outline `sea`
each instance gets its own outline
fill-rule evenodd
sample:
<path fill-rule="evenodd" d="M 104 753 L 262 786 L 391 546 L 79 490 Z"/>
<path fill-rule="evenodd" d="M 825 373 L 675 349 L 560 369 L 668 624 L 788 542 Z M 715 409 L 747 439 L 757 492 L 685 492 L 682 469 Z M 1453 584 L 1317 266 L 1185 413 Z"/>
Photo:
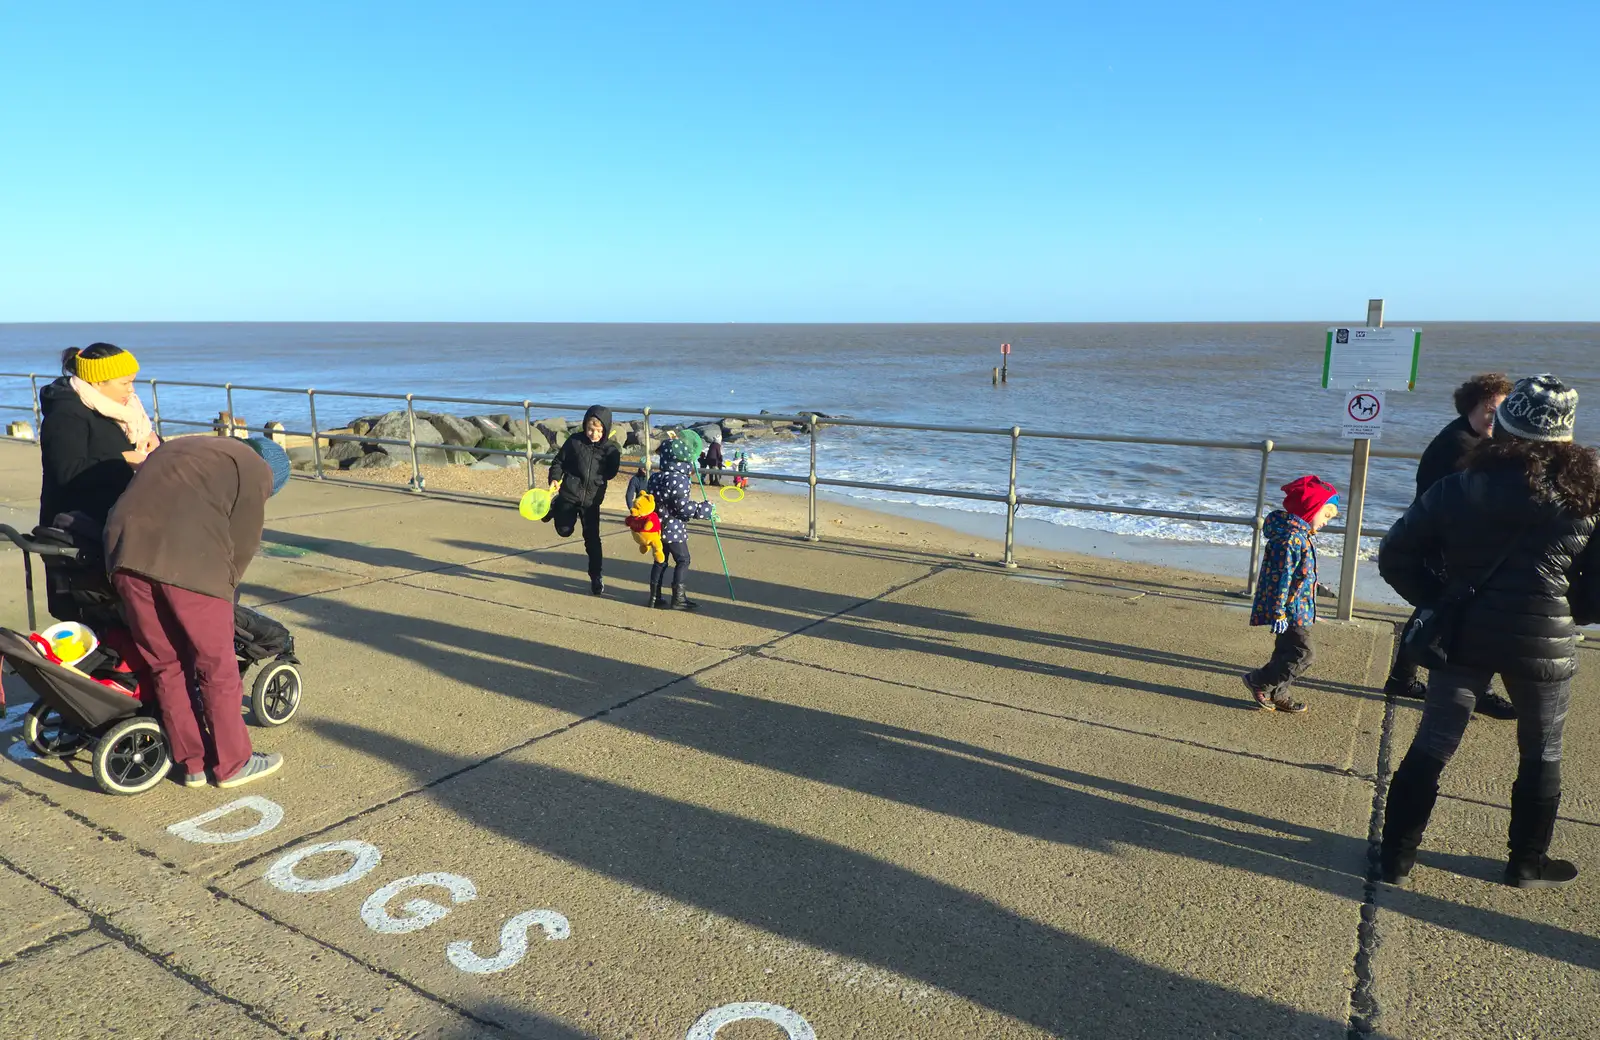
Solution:
<path fill-rule="evenodd" d="M 821 413 L 865 419 L 1112 435 L 1340 444 L 1345 395 L 1320 388 L 1328 322 L 1274 324 L 615 324 L 209 323 L 0 324 L 0 371 L 52 376 L 61 350 L 103 339 L 137 353 L 143 379 L 317 389 L 322 428 L 394 407 L 386 401 L 322 396 L 324 391 L 418 395 L 419 407 L 464 413 L 513 409 L 427 404 L 428 396 L 610 405 L 622 414 L 648 406 L 655 411 Z M 1415 391 L 1387 392 L 1379 448 L 1418 451 L 1453 417 L 1452 390 L 1474 372 L 1555 373 L 1580 391 L 1579 440 L 1600 442 L 1600 324 L 1390 322 L 1423 330 Z M 1022 439 L 1018 463 L 1020 494 L 1089 503 L 1236 515 L 1253 512 L 1260 462 L 1259 452 Z M 1004 494 L 1009 461 L 1009 438 L 832 427 L 818 439 L 820 476 Z M 1018 519 L 1063 528 L 1199 545 L 1247 546 L 1246 527 L 1099 512 L 1022 507 Z M 1415 461 L 1377 458 L 1371 465 L 1366 525 L 1385 528 L 1413 499 Z M 1004 511 L 1003 504 L 842 489 L 843 497 L 972 522 Z M 1269 470 L 1270 506 L 1280 485 L 1303 473 L 1317 473 L 1342 488 L 1349 482 L 1348 458 L 1274 453 Z M 307 422 L 305 396 L 235 391 L 235 412 L 253 425 L 273 418 L 292 426 Z M 209 421 L 226 405 L 220 389 L 161 386 L 161 418 Z M 751 469 L 804 474 L 810 446 L 803 439 L 753 443 Z M 6 418 L 26 418 L 31 393 L 26 379 L 0 378 L 0 402 Z M 1005 384 L 992 385 L 1003 342 L 1011 345 Z"/>

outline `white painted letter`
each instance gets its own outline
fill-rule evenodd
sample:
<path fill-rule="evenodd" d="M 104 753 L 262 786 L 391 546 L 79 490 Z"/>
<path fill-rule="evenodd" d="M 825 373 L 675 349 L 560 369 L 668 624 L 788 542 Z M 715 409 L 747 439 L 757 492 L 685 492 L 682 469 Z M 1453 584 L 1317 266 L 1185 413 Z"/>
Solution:
<path fill-rule="evenodd" d="M 328 891 L 357 881 L 377 867 L 381 860 L 381 852 L 377 847 L 363 841 L 347 840 L 309 845 L 285 855 L 273 864 L 264 876 L 269 883 L 283 891 L 302 894 Z M 355 856 L 355 862 L 343 872 L 329 877 L 309 880 L 299 877 L 294 868 L 304 859 L 327 852 L 342 852 Z"/>
<path fill-rule="evenodd" d="M 204 844 L 224 844 L 240 842 L 269 832 L 281 823 L 284 817 L 284 809 L 272 800 L 257 796 L 245 796 L 210 811 L 169 826 L 167 832 L 190 842 Z M 239 830 L 221 832 L 204 829 L 206 825 L 242 809 L 251 809 L 257 812 L 260 818 L 257 823 Z"/>
<path fill-rule="evenodd" d="M 461 971 L 474 974 L 488 974 L 503 971 L 515 966 L 525 957 L 527 950 L 527 932 L 534 925 L 543 928 L 548 942 L 570 937 L 570 924 L 562 914 L 549 910 L 531 910 L 515 916 L 505 922 L 500 933 L 501 950 L 495 957 L 486 959 L 474 954 L 471 941 L 461 940 L 451 942 L 447 948 L 447 959 Z"/>
<path fill-rule="evenodd" d="M 411 888 L 427 886 L 441 886 L 450 893 L 453 903 L 460 904 L 474 899 L 477 893 L 473 881 L 460 875 L 441 872 L 431 872 L 398 879 L 375 892 L 364 902 L 361 912 L 362 919 L 372 930 L 384 934 L 401 934 L 421 930 L 438 921 L 450 913 L 450 908 L 419 898 L 409 900 L 402 906 L 409 916 L 400 918 L 392 917 L 387 910 L 387 904 L 402 892 Z"/>
<path fill-rule="evenodd" d="M 790 1009 L 769 1003 L 748 1002 L 724 1005 L 709 1011 L 692 1027 L 684 1040 L 713 1040 L 722 1027 L 740 1021 L 765 1021 L 776 1025 L 783 1029 L 790 1040 L 816 1040 L 816 1033 L 804 1018 Z"/>

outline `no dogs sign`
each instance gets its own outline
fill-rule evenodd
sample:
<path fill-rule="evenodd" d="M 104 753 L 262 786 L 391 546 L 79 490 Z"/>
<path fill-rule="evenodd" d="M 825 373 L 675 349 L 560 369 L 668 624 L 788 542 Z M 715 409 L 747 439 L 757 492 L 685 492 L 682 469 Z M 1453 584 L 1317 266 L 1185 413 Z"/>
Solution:
<path fill-rule="evenodd" d="M 1364 439 L 1375 440 L 1381 437 L 1385 409 L 1384 392 L 1372 390 L 1347 391 L 1341 422 L 1341 437 L 1349 439 Z"/>

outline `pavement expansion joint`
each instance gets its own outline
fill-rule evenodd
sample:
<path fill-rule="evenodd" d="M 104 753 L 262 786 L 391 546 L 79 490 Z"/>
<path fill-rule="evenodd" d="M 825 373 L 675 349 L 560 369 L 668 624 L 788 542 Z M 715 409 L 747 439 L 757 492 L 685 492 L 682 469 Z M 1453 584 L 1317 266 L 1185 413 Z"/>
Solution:
<path fill-rule="evenodd" d="M 92 925 L 86 925 L 53 934 L 41 941 L 21 949 L 12 954 L 0 959 L 0 967 L 26 960 L 33 956 L 47 952 L 58 945 L 97 931 Z M 33 879 L 19 874 L 31 883 Z"/>
<path fill-rule="evenodd" d="M 1382 1011 L 1376 996 L 1375 960 L 1382 939 L 1378 925 L 1378 897 L 1381 886 L 1380 850 L 1383 818 L 1389 780 L 1396 704 L 1394 694 L 1386 694 L 1385 711 L 1380 734 L 1368 838 L 1368 864 L 1357 931 L 1353 971 L 1355 980 L 1351 994 L 1348 1040 L 1365 1040 L 1375 1034 Z"/>

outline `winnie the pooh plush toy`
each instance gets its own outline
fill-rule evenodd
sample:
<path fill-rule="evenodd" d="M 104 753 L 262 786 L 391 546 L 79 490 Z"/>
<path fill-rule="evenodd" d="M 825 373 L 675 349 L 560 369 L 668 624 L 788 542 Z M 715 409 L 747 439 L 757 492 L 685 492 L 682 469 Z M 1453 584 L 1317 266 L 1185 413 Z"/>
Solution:
<path fill-rule="evenodd" d="M 632 532 L 641 554 L 652 553 L 655 562 L 660 563 L 666 560 L 661 536 L 662 526 L 656 507 L 654 498 L 648 491 L 640 491 L 634 501 L 631 512 L 625 523 Z"/>

